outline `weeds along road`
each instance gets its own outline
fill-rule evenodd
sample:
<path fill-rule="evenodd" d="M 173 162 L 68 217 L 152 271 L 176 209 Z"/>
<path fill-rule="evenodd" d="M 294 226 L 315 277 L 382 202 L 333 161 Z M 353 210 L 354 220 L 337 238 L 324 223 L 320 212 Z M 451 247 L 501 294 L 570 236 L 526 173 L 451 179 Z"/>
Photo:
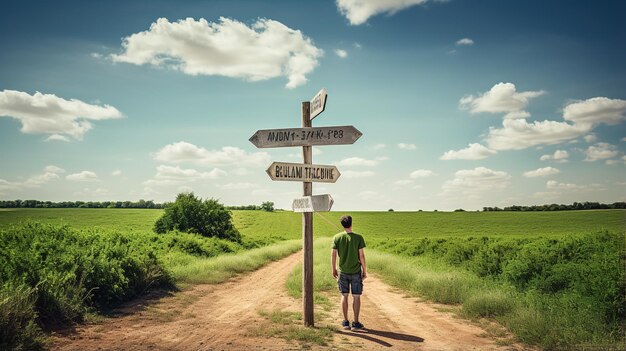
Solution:
<path fill-rule="evenodd" d="M 74 330 L 53 336 L 51 350 L 75 350 L 302 350 L 302 342 L 262 336 L 265 329 L 276 327 L 259 314 L 259 310 L 272 311 L 278 310 L 296 312 L 301 311 L 301 301 L 288 296 L 285 286 L 285 281 L 290 273 L 301 261 L 302 252 L 298 252 L 251 273 L 242 275 L 218 285 L 197 285 L 187 290 L 157 299 L 136 301 L 132 304 L 121 309 L 119 316 L 106 319 L 100 323 L 78 327 Z M 485 336 L 485 331 L 470 322 L 455 318 L 449 313 L 438 311 L 433 304 L 406 297 L 401 292 L 395 291 L 374 276 L 369 276 L 366 281 L 362 304 L 361 318 L 367 329 L 360 332 L 345 331 L 338 328 L 328 345 L 308 344 L 307 349 L 320 350 L 378 349 L 385 350 L 518 350 L 522 348 L 517 345 L 497 346 L 495 340 Z M 334 309 L 315 323 L 319 326 L 337 326 L 342 319 L 340 310 Z M 338 308 L 339 294 L 333 294 L 331 300 Z"/>

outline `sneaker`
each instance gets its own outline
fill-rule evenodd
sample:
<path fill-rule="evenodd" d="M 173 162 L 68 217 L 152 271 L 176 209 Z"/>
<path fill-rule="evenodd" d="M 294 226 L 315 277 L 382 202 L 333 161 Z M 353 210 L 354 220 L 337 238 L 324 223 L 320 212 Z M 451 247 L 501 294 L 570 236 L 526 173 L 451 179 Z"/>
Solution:
<path fill-rule="evenodd" d="M 362 323 L 355 321 L 353 321 L 352 324 L 352 329 L 355 330 L 359 330 L 364 328 L 364 325 Z"/>
<path fill-rule="evenodd" d="M 342 325 L 343 329 L 347 330 L 351 330 L 350 323 L 348 320 L 344 320 L 342 323 Z"/>

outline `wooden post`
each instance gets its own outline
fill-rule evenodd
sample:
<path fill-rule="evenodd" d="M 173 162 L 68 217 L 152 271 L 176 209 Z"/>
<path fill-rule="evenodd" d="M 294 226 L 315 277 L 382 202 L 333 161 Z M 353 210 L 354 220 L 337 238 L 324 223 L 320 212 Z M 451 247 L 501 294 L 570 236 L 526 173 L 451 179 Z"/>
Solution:
<path fill-rule="evenodd" d="M 303 317 L 305 326 L 310 327 L 314 327 L 314 310 L 313 287 L 313 212 L 302 212 L 303 255 L 302 280 L 303 300 Z M 302 102 L 302 127 L 311 127 L 310 110 L 310 102 Z M 312 146 L 303 146 L 303 154 L 304 164 L 312 164 Z M 312 182 L 303 182 L 303 196 L 312 196 Z"/>

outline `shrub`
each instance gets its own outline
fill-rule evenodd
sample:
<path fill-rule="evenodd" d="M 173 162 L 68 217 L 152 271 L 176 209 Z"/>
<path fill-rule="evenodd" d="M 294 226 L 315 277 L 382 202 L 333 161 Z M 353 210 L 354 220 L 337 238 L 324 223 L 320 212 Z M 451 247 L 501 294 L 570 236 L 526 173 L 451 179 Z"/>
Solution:
<path fill-rule="evenodd" d="M 141 294 L 151 286 L 169 284 L 171 279 L 156 257 L 156 250 L 143 235 L 124 235 L 114 232 L 79 232 L 64 226 L 41 225 L 36 223 L 0 231 L 0 280 L 3 284 L 0 293 L 0 346 L 12 344 L 12 348 L 34 349 L 37 342 L 35 338 L 40 325 L 80 321 L 88 311 L 108 309 L 121 302 Z"/>
<path fill-rule="evenodd" d="M 174 203 L 168 204 L 162 217 L 157 220 L 154 226 L 155 233 L 165 233 L 172 230 L 178 230 L 182 232 L 195 233 L 208 237 L 214 237 L 231 240 L 236 242 L 241 243 L 241 235 L 233 225 L 230 211 L 217 201 L 213 199 L 203 200 L 197 197 L 192 193 L 180 193 L 177 197 Z"/>

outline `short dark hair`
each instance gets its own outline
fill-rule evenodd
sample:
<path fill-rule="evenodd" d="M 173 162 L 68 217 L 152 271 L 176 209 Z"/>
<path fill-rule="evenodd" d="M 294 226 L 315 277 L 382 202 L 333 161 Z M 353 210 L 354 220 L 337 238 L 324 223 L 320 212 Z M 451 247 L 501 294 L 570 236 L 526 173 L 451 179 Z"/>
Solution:
<path fill-rule="evenodd" d="M 352 217 L 348 215 L 343 215 L 340 220 L 343 227 L 346 228 L 350 228 L 352 225 Z"/>

